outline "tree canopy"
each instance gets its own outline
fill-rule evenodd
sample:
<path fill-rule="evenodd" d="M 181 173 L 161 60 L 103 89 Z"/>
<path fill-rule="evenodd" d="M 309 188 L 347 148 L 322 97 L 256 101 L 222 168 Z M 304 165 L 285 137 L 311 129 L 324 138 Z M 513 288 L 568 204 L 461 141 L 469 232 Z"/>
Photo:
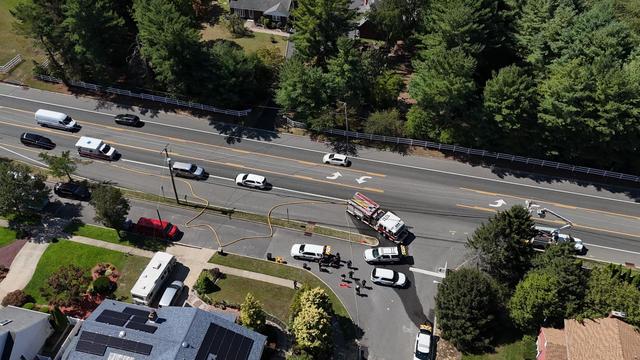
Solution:
<path fill-rule="evenodd" d="M 129 201 L 124 197 L 120 189 L 109 185 L 99 185 L 93 190 L 90 202 L 95 208 L 95 215 L 94 220 L 114 229 L 118 230 L 122 229 L 123 224 L 130 209 Z"/>
<path fill-rule="evenodd" d="M 30 169 L 25 165 L 16 163 L 0 162 L 0 215 L 4 216 L 13 215 L 21 216 L 31 214 L 39 210 L 38 208 L 47 198 L 50 191 L 45 183 L 46 177 L 41 174 L 35 173 L 31 173 Z"/>

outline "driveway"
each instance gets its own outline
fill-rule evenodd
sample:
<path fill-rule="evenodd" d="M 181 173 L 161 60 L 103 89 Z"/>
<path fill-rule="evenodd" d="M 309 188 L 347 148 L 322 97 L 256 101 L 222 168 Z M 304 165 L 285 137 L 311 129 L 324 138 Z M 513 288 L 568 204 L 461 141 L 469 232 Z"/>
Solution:
<path fill-rule="evenodd" d="M 36 268 L 40 258 L 48 246 L 48 243 L 27 242 L 18 253 L 11 264 L 7 277 L 0 283 L 0 299 L 2 299 L 10 292 L 24 288 L 30 281 Z"/>

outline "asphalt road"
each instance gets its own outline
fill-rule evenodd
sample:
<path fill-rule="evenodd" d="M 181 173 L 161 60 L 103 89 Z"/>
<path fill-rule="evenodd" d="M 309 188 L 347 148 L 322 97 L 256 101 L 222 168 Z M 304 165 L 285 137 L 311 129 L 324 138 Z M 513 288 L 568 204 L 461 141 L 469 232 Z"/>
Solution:
<path fill-rule="evenodd" d="M 81 135 L 101 138 L 115 147 L 123 156 L 116 162 L 83 161 L 77 172 L 81 176 L 159 195 L 173 196 L 162 149 L 168 144 L 172 160 L 193 162 L 203 166 L 211 175 L 206 181 L 176 180 L 179 197 L 206 199 L 216 205 L 263 213 L 272 210 L 275 216 L 317 223 L 347 230 L 371 231 L 346 215 L 343 200 L 360 190 L 402 217 L 413 234 L 409 246 L 413 258 L 412 271 L 406 265 L 397 267 L 409 276 L 412 286 L 408 289 L 373 288 L 367 297 L 355 297 L 352 288 L 337 287 L 336 291 L 343 300 L 353 297 L 353 305 L 346 305 L 365 331 L 363 342 L 369 349 L 369 359 L 409 358 L 417 323 L 426 317 L 433 319 L 432 309 L 438 268 L 459 266 L 465 259 L 464 243 L 469 234 L 494 211 L 531 199 L 541 206 L 557 212 L 574 222 L 573 235 L 583 240 L 589 250 L 587 257 L 640 264 L 640 219 L 639 190 L 616 188 L 469 165 L 448 160 L 359 148 L 351 168 L 328 166 L 320 163 L 323 153 L 331 150 L 331 145 L 311 141 L 304 137 L 258 131 L 247 131 L 197 118 L 136 108 L 123 108 L 114 104 L 83 98 L 0 85 L 0 155 L 37 163 L 40 150 L 23 147 L 18 140 L 18 135 L 26 130 L 48 136 L 58 144 L 53 153 L 70 150 L 75 154 L 74 144 Z M 288 256 L 291 243 L 319 241 L 293 233 L 276 241 L 234 244 L 236 252 L 262 257 L 267 252 Z M 67 112 L 83 126 L 78 134 L 38 127 L 32 113 L 40 108 Z M 359 278 L 367 278 L 371 267 L 362 262 L 363 246 L 322 238 L 322 244 L 329 244 L 343 255 L 352 254 Z M 267 191 L 238 188 L 232 180 L 238 172 L 255 172 L 266 176 L 274 187 Z M 205 220 L 231 237 L 243 234 L 254 234 L 259 230 L 250 225 L 223 222 L 224 218 L 209 216 Z M 129 128 L 113 124 L 112 114 L 124 112 L 138 113 L 145 122 L 142 128 Z M 203 247 L 210 241 L 206 230 L 191 229 L 187 240 Z M 339 281 L 339 273 L 319 273 L 327 283 Z M 537 220 L 542 224 L 559 226 L 558 220 L 550 216 Z M 178 214 L 175 222 L 185 221 L 186 214 Z M 139 210 L 152 215 L 154 208 Z"/>

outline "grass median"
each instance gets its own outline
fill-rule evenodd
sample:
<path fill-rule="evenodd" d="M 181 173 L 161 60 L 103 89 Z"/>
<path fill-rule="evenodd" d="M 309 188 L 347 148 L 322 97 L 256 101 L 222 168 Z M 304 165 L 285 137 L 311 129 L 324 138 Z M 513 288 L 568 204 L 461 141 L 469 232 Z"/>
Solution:
<path fill-rule="evenodd" d="M 117 231 L 114 229 L 94 225 L 86 224 L 78 220 L 73 220 L 64 230 L 65 232 L 71 235 L 86 237 L 116 244 L 138 248 L 153 251 L 162 251 L 166 249 L 167 244 L 163 239 L 146 237 L 130 233 L 124 233 L 122 237 L 119 237 Z"/>
<path fill-rule="evenodd" d="M 376 245 L 380 242 L 374 237 L 364 235 L 316 225 L 313 229 L 314 233 L 319 235 L 332 237 L 344 240 L 372 245 Z M 268 224 L 269 220 L 269 216 L 233 209 L 225 208 L 209 205 L 206 211 L 212 214 L 226 216 L 232 219 L 250 221 Z M 191 203 L 177 205 L 173 199 L 147 193 L 130 190 L 126 189 L 122 189 L 125 195 L 131 198 L 155 202 L 160 202 L 168 205 L 181 207 L 202 209 L 203 205 L 198 203 Z M 273 226 L 300 231 L 304 231 L 307 227 L 307 223 L 294 220 L 289 220 L 271 217 L 270 221 Z"/>
<path fill-rule="evenodd" d="M 8 245 L 12 243 L 16 240 L 16 232 L 10 229 L 2 227 L 0 227 L 0 247 L 2 247 Z"/>

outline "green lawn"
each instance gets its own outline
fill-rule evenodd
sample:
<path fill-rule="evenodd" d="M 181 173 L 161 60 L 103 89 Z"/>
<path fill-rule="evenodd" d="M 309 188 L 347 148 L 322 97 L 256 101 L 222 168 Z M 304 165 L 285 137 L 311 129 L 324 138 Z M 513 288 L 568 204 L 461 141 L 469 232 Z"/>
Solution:
<path fill-rule="evenodd" d="M 535 340 L 532 338 L 527 339 L 521 339 L 512 343 L 506 344 L 496 347 L 495 353 L 476 355 L 463 355 L 462 360 L 535 360 L 536 356 L 536 350 Z"/>
<path fill-rule="evenodd" d="M 118 284 L 118 288 L 115 295 L 120 298 L 127 301 L 130 297 L 130 290 L 141 273 L 147 264 L 149 259 L 106 249 L 73 242 L 66 240 L 61 240 L 55 243 L 51 243 L 42 256 L 38 264 L 35 272 L 31 280 L 24 290 L 35 298 L 37 303 L 46 304 L 47 300 L 42 297 L 39 290 L 46 282 L 50 275 L 62 266 L 73 264 L 85 269 L 87 273 L 98 263 L 111 263 L 117 268 L 121 275 Z"/>
<path fill-rule="evenodd" d="M 0 247 L 2 247 L 10 244 L 16 240 L 16 232 L 7 228 L 0 227 Z"/>
<path fill-rule="evenodd" d="M 286 323 L 289 319 L 290 307 L 296 290 L 273 284 L 232 275 L 225 275 L 225 279 L 219 279 L 216 283 L 219 289 L 216 291 L 207 295 L 211 300 L 218 301 L 224 300 L 228 303 L 237 304 L 241 304 L 249 291 L 262 303 L 264 310 Z"/>
<path fill-rule="evenodd" d="M 255 52 L 261 48 L 277 48 L 284 57 L 285 54 L 287 39 L 281 36 L 255 32 L 253 32 L 251 37 L 234 38 L 232 35 L 223 24 L 219 23 L 213 26 L 207 26 L 202 32 L 202 36 L 203 40 L 207 40 L 224 39 L 232 41 L 238 44 L 248 52 Z M 271 41 L 272 37 L 275 41 L 275 43 Z"/>
<path fill-rule="evenodd" d="M 297 268 L 268 261 L 230 254 L 223 256 L 216 254 L 211 258 L 210 262 L 222 265 L 250 271 L 287 279 L 295 280 L 302 284 L 312 287 L 320 287 L 324 289 L 330 297 L 333 305 L 334 312 L 338 315 L 347 318 L 349 317 L 348 313 L 333 291 L 314 275 L 308 271 Z"/>
<path fill-rule="evenodd" d="M 0 0 L 0 64 L 4 65 L 8 61 L 18 54 L 22 55 L 24 61 L 9 74 L 0 74 L 0 79 L 18 81 L 22 82 L 30 86 L 48 90 L 56 88 L 54 85 L 34 80 L 32 74 L 33 66 L 32 59 L 41 62 L 46 59 L 44 52 L 33 45 L 31 40 L 14 33 L 12 27 L 13 18 L 9 11 L 15 7 L 20 0 Z"/>
<path fill-rule="evenodd" d="M 68 234 L 87 237 L 112 243 L 154 251 L 162 251 L 166 249 L 166 243 L 164 240 L 140 236 L 135 234 L 126 234 L 123 238 L 119 238 L 115 229 L 87 224 L 77 221 L 73 221 L 64 229 Z"/>

